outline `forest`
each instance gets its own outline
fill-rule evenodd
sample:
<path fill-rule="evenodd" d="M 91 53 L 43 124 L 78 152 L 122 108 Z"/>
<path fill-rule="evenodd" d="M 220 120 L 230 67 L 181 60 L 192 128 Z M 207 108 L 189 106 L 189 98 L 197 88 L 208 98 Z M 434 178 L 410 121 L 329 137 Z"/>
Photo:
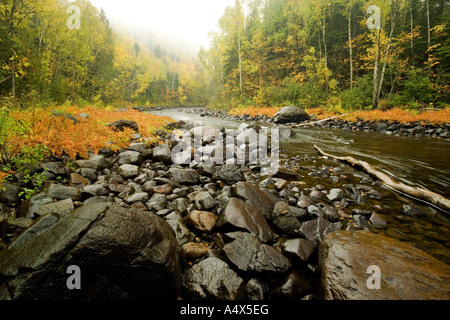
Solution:
<path fill-rule="evenodd" d="M 0 6 L 0 91 L 4 104 L 16 106 L 63 104 L 88 105 L 177 105 L 200 104 L 226 108 L 242 105 L 263 106 L 279 106 L 293 104 L 308 108 L 323 107 L 337 110 L 360 109 L 388 109 L 393 107 L 422 108 L 445 108 L 450 98 L 449 77 L 450 55 L 449 20 L 449 0 L 382 0 L 376 1 L 344 0 L 236 0 L 234 5 L 227 8 L 219 22 L 219 32 L 209 32 L 210 47 L 200 48 L 198 58 L 168 52 L 160 45 L 140 43 L 130 35 L 113 30 L 104 11 L 96 8 L 87 0 L 68 1 L 50 0 L 2 0 Z M 70 5 L 79 6 L 82 28 L 69 28 L 74 12 L 68 10 Z M 371 11 L 369 6 L 376 6 L 377 10 Z M 371 26 L 376 19 L 380 24 Z"/>

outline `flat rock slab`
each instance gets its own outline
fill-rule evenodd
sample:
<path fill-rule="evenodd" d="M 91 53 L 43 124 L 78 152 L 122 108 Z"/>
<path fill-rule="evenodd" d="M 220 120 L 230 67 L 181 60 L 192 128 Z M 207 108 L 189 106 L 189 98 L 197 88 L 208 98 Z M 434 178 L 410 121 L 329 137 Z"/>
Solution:
<path fill-rule="evenodd" d="M 338 231 L 328 235 L 321 244 L 319 248 L 319 265 L 321 276 L 322 298 L 330 300 L 450 300 L 450 266 L 438 260 L 419 249 L 398 240 L 364 231 Z M 378 266 L 380 271 L 380 289 L 370 289 L 373 279 L 368 279 L 376 274 L 366 272 L 370 266 Z"/>
<path fill-rule="evenodd" d="M 126 209 L 111 203 L 99 203 L 84 206 L 60 218 L 50 213 L 39 220 L 8 247 L 0 252 L 0 299 L 33 300 L 88 299 L 98 300 L 137 299 L 174 299 L 179 295 L 180 285 L 180 268 L 179 258 L 180 250 L 171 227 L 160 217 L 140 210 Z M 68 290 L 66 283 L 68 278 L 67 267 L 77 265 L 81 271 L 81 290 Z"/>

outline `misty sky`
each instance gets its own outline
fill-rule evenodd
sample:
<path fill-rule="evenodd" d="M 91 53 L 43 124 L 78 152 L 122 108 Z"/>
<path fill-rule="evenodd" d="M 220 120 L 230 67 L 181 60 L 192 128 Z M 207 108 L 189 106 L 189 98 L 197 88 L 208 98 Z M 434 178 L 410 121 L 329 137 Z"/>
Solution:
<path fill-rule="evenodd" d="M 185 46 L 189 45 L 190 48 L 198 50 L 201 45 L 208 46 L 207 32 L 217 30 L 217 23 L 227 6 L 233 4 L 235 0 L 90 0 L 98 9 L 103 8 L 110 19 L 113 23 L 130 24 L 143 30 L 147 30 L 155 32 L 161 35 L 169 37 L 180 45 Z"/>

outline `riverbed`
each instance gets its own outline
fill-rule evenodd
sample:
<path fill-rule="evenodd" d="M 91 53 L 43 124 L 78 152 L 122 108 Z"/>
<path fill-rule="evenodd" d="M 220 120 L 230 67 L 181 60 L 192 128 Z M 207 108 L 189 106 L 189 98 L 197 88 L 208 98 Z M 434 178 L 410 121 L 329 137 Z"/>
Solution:
<path fill-rule="evenodd" d="M 325 188 L 342 187 L 350 183 L 371 182 L 371 178 L 363 172 L 333 160 L 321 158 L 314 149 L 314 144 L 318 144 L 324 151 L 338 155 L 349 155 L 368 162 L 400 182 L 413 186 L 424 188 L 450 198 L 450 171 L 449 167 L 450 151 L 450 144 L 448 140 L 425 137 L 416 138 L 386 135 L 374 132 L 359 132 L 340 130 L 313 128 L 294 128 L 294 136 L 280 140 L 282 163 L 301 174 L 305 189 L 321 185 Z M 388 229 L 371 231 L 409 242 L 450 265 L 450 223 L 449 214 L 398 194 L 381 186 L 383 198 L 379 200 L 372 200 L 360 208 L 374 211 L 387 221 Z M 220 126 L 232 129 L 238 128 L 242 121 L 209 117 L 202 117 L 200 112 L 190 109 L 165 109 L 151 112 L 158 115 L 170 116 L 173 120 L 194 121 L 205 125 Z M 321 170 L 342 170 L 340 181 L 331 181 L 329 176 Z M 420 213 L 412 214 L 404 211 L 407 205 L 414 207 Z M 265 122 L 258 122 L 261 127 L 270 127 L 274 124 Z"/>

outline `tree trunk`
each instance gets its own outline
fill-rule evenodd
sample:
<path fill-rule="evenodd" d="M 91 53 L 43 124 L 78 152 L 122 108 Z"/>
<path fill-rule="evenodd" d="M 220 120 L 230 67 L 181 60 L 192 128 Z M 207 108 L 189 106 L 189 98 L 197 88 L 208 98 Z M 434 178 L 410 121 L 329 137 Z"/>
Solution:
<path fill-rule="evenodd" d="M 343 161 L 347 162 L 353 166 L 361 168 L 366 172 L 379 180 L 387 186 L 392 189 L 405 195 L 409 196 L 418 200 L 424 201 L 438 208 L 447 212 L 450 212 L 450 200 L 440 195 L 425 189 L 413 187 L 397 182 L 392 179 L 387 175 L 379 171 L 374 168 L 368 163 L 354 158 L 349 156 L 345 157 L 340 157 L 330 154 L 326 153 L 316 145 L 313 147 L 322 155 L 336 160 Z"/>
<path fill-rule="evenodd" d="M 375 110 L 378 106 L 379 98 L 379 94 L 378 96 L 380 82 L 379 81 L 379 68 L 381 56 L 380 39 L 380 34 L 381 30 L 380 28 L 377 32 L 377 53 L 374 65 L 373 87 L 373 97 L 372 106 Z"/>
<path fill-rule="evenodd" d="M 241 96 L 243 92 L 242 77 L 242 68 L 241 51 L 241 39 L 239 35 L 239 69 L 240 85 L 240 92 Z"/>
<path fill-rule="evenodd" d="M 349 48 L 349 52 L 350 76 L 350 89 L 352 89 L 353 85 L 353 54 L 352 41 L 351 24 L 352 12 L 352 8 L 353 7 L 349 6 L 349 11 L 348 28 Z"/>
<path fill-rule="evenodd" d="M 410 38 L 411 50 L 411 59 L 413 62 L 414 58 L 414 44 L 413 31 L 414 27 L 413 16 L 412 5 L 413 1 L 411 0 L 410 1 L 410 34 L 411 40 Z"/>
<path fill-rule="evenodd" d="M 427 40 L 428 50 L 429 50 L 431 46 L 431 42 L 430 19 L 429 2 L 429 0 L 426 1 L 427 17 Z M 429 55 L 430 55 L 429 51 L 428 54 Z"/>
<path fill-rule="evenodd" d="M 14 0 L 12 4 L 10 15 L 10 27 L 11 49 L 11 55 L 12 53 L 11 62 L 11 85 L 12 83 L 11 90 L 11 95 L 14 99 L 16 95 L 15 78 L 16 67 L 15 56 L 14 44 L 15 38 L 14 40 L 15 34 L 15 25 L 14 20 L 17 7 L 17 0 Z"/>

